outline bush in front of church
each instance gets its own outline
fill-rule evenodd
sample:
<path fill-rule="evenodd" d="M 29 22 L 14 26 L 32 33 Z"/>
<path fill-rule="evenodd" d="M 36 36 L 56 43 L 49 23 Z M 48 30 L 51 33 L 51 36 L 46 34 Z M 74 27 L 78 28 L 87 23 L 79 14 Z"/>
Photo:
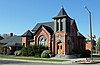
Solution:
<path fill-rule="evenodd" d="M 25 47 L 24 46 L 21 50 L 21 55 L 24 56 L 28 56 L 27 52 L 27 48 Z"/>
<path fill-rule="evenodd" d="M 84 58 L 85 57 L 90 57 L 91 53 L 91 51 L 89 50 L 85 50 L 84 53 L 80 54 L 82 55 L 80 56 Z"/>
<path fill-rule="evenodd" d="M 81 55 L 79 56 L 83 58 L 86 57 L 90 57 L 91 53 L 91 51 L 89 50 L 80 50 L 76 49 L 72 51 L 76 54 L 77 54 Z"/>
<path fill-rule="evenodd" d="M 20 56 L 21 54 L 21 50 L 18 50 L 13 53 L 17 56 Z"/>
<path fill-rule="evenodd" d="M 48 47 L 47 46 L 39 45 L 35 45 L 31 46 L 23 47 L 21 50 L 21 55 L 24 56 L 30 56 L 41 57 L 41 55 L 44 50 L 48 50 Z"/>
<path fill-rule="evenodd" d="M 50 56 L 48 55 L 52 52 L 49 50 L 44 50 L 41 55 L 41 58 L 49 58 Z"/>

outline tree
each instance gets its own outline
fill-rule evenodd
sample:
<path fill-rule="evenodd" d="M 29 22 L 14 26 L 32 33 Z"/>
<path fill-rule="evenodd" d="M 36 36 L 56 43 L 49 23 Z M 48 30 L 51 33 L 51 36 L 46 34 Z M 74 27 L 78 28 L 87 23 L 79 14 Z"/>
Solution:
<path fill-rule="evenodd" d="M 3 46 L 4 45 L 0 44 L 0 54 L 2 54 L 3 50 Z"/>
<path fill-rule="evenodd" d="M 100 51 L 100 37 L 98 38 L 97 47 L 97 51 Z"/>

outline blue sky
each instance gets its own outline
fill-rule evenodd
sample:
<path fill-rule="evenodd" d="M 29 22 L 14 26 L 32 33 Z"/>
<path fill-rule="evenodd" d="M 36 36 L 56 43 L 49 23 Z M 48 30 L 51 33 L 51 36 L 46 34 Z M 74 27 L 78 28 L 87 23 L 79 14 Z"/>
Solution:
<path fill-rule="evenodd" d="M 100 29 L 99 31 L 100 25 L 100 12 L 99 14 L 100 10 L 100 0 L 0 0 L 0 34 L 8 33 L 12 33 L 11 32 L 17 35 L 21 35 L 26 31 L 29 29 L 30 31 L 36 24 L 36 23 L 52 21 L 53 20 L 52 18 L 57 15 L 60 10 L 62 5 L 63 5 L 68 15 L 72 18 L 76 20 L 77 28 L 78 26 L 79 32 L 80 32 L 85 35 L 88 35 L 89 33 L 89 18 L 87 10 L 83 7 L 86 5 L 87 5 L 89 9 L 92 13 L 92 18 L 93 34 L 96 35 L 98 37 L 100 37 Z"/>

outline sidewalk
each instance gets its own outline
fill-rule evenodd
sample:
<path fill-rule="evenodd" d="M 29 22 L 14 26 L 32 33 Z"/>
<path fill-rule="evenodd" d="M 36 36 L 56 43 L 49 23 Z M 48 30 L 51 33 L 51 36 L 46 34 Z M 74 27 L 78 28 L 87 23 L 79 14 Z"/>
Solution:
<path fill-rule="evenodd" d="M 71 61 L 59 62 L 46 61 L 39 61 L 33 60 L 35 61 L 31 60 L 25 60 L 13 59 L 0 59 L 0 60 L 4 60 L 5 62 L 5 60 L 16 61 L 28 62 L 32 62 L 43 63 L 50 63 L 63 64 L 68 64 L 73 63 Z"/>
<path fill-rule="evenodd" d="M 38 62 L 42 63 L 40 62 L 45 63 L 50 63 L 63 64 L 71 64 L 76 62 L 74 61 L 82 60 L 86 60 L 86 58 L 82 58 L 70 59 L 64 59 L 62 60 L 67 60 L 69 61 L 59 62 L 45 61 L 39 61 L 33 60 L 35 61 L 31 60 L 25 60 L 13 59 L 5 59 L 4 58 L 0 59 L 1 60 L 6 60 L 17 61 L 30 62 Z M 60 58 L 59 57 L 59 59 L 60 59 Z"/>

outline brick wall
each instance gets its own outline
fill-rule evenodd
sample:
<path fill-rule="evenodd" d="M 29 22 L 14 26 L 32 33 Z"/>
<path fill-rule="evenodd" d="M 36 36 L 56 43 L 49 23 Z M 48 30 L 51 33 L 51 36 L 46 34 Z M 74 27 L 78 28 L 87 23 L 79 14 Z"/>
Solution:
<path fill-rule="evenodd" d="M 39 30 L 34 37 L 35 39 L 35 44 L 38 45 L 39 44 L 38 40 L 39 42 L 39 37 L 43 36 L 42 35 L 46 37 L 46 47 L 47 45 L 49 49 L 52 49 L 52 47 L 50 47 L 51 36 L 47 30 L 43 27 L 42 26 L 40 30 L 39 28 Z"/>

